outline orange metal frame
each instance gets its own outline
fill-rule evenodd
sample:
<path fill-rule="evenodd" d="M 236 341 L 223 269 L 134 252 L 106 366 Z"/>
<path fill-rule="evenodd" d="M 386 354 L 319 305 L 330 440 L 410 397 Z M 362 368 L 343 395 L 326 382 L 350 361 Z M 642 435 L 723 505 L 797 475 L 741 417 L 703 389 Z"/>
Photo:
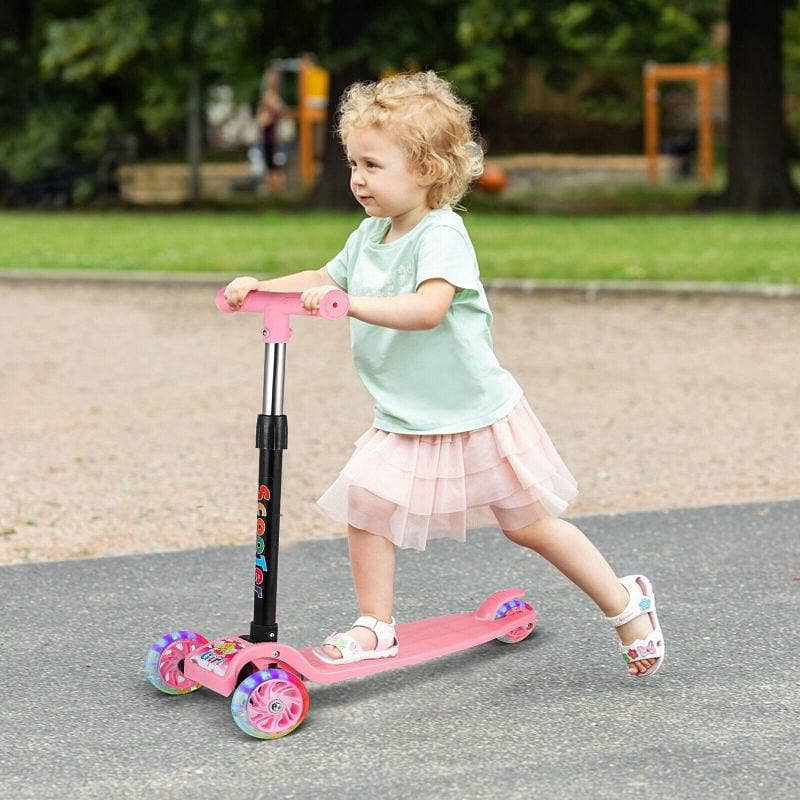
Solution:
<path fill-rule="evenodd" d="M 313 185 L 316 174 L 314 155 L 314 127 L 326 124 L 330 76 L 328 71 L 301 57 L 297 59 L 277 59 L 273 61 L 283 71 L 296 71 L 298 76 L 298 106 L 284 109 L 284 116 L 296 119 L 298 130 L 300 176 L 302 184 L 306 189 Z"/>
<path fill-rule="evenodd" d="M 326 124 L 329 83 L 329 73 L 322 68 L 303 64 L 299 74 L 299 105 L 297 113 L 299 131 L 301 178 L 304 186 L 309 187 L 313 184 L 315 177 L 313 147 L 313 135 L 314 125 Z"/>
<path fill-rule="evenodd" d="M 706 183 L 710 182 L 713 172 L 713 81 L 727 79 L 727 67 L 723 64 L 702 63 L 698 64 L 659 64 L 649 61 L 644 68 L 644 115 L 645 151 L 649 182 L 655 184 L 658 180 L 657 160 L 659 149 L 659 84 L 663 81 L 697 81 L 698 121 L 698 142 L 699 172 L 701 180 Z"/>

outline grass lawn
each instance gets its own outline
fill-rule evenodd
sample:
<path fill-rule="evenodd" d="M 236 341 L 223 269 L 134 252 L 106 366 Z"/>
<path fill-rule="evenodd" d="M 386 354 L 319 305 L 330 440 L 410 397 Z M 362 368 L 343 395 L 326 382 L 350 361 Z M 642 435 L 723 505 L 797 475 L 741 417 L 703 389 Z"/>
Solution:
<path fill-rule="evenodd" d="M 477 251 L 483 278 L 502 277 L 562 279 L 630 279 L 800 283 L 800 214 L 634 214 L 595 215 L 498 213 L 474 209 L 464 215 Z M 96 269 L 107 270 L 220 271 L 232 274 L 273 275 L 320 266 L 337 253 L 362 216 L 358 213 L 263 211 L 121 212 L 0 212 L 0 268 Z"/>

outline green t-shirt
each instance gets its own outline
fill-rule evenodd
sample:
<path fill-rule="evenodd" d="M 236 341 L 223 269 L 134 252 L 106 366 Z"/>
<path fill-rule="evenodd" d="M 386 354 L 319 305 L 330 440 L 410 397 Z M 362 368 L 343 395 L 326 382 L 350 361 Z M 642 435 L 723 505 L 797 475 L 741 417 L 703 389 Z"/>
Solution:
<path fill-rule="evenodd" d="M 381 244 L 391 222 L 386 218 L 369 217 L 350 235 L 343 250 L 325 266 L 333 280 L 352 296 L 392 296 L 414 292 L 426 279 L 443 278 L 457 288 L 447 315 L 434 330 L 403 331 L 351 319 L 351 341 L 355 368 L 375 403 L 373 426 L 381 430 L 407 434 L 437 434 L 463 432 L 487 426 L 508 415 L 523 394 L 514 377 L 500 366 L 494 353 L 490 331 L 492 316 L 480 278 L 476 254 L 461 218 L 448 206 L 430 211 L 409 233 L 387 244 Z"/>

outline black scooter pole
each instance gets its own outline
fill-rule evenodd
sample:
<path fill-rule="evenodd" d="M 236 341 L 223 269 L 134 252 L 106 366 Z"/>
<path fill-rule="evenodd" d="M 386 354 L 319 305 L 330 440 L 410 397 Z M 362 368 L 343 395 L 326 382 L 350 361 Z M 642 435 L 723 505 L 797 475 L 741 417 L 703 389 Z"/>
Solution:
<path fill-rule="evenodd" d="M 259 451 L 259 478 L 254 595 L 254 614 L 248 639 L 253 642 L 277 641 L 276 605 L 282 466 L 282 451 L 287 448 L 288 430 L 287 419 L 283 413 L 283 403 L 286 343 L 269 343 L 265 345 L 264 380 L 262 411 L 257 420 L 256 445 Z"/>

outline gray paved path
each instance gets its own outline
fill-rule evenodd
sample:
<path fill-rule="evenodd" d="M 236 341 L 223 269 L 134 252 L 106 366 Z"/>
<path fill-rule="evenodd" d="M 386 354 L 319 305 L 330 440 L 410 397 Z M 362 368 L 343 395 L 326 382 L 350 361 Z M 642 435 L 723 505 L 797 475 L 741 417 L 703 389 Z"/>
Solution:
<path fill-rule="evenodd" d="M 496 588 L 522 583 L 541 615 L 534 636 L 515 647 L 493 643 L 430 663 L 339 685 L 310 687 L 311 710 L 304 724 L 288 738 L 262 742 L 243 735 L 230 719 L 228 701 L 204 690 L 182 698 L 162 695 L 145 682 L 141 666 L 150 641 L 166 630 L 189 627 L 210 636 L 243 630 L 250 618 L 250 549 L 242 547 L 0 568 L 3 617 L 0 798 L 236 798 L 453 798 L 783 798 L 796 797 L 800 768 L 797 728 L 800 711 L 795 644 L 800 591 L 800 500 L 576 519 L 620 573 L 639 569 L 653 578 L 668 645 L 666 664 L 652 681 L 629 680 L 617 659 L 614 637 L 589 601 L 552 568 L 489 531 L 473 532 L 467 545 L 434 542 L 428 556 L 409 555 L 399 560 L 396 615 L 404 619 L 471 608 Z M 279 604 L 282 639 L 296 645 L 314 641 L 354 616 L 344 542 L 314 541 L 291 547 L 282 554 Z"/>

